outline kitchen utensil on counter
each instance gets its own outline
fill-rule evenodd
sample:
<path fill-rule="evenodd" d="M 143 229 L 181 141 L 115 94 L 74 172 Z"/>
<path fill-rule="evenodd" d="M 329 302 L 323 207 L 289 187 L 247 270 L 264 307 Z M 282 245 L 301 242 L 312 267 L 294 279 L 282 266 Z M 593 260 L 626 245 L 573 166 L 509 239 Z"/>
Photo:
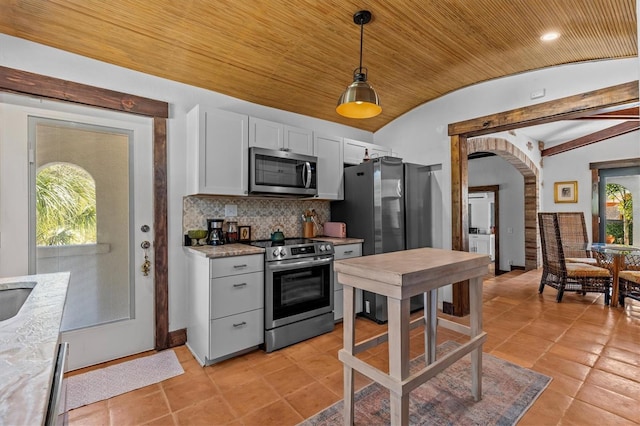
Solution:
<path fill-rule="evenodd" d="M 227 242 L 230 243 L 234 243 L 238 241 L 238 233 L 237 222 L 235 221 L 228 221 L 227 224 Z"/>
<path fill-rule="evenodd" d="M 324 232 L 324 236 L 327 236 L 341 238 L 346 238 L 347 233 L 346 232 L 346 224 L 343 222 L 325 222 L 323 226 Z"/>
<path fill-rule="evenodd" d="M 208 231 L 206 230 L 189 230 L 187 234 L 191 242 L 192 245 L 202 245 L 206 244 L 206 240 L 206 239 L 208 235 Z"/>
<path fill-rule="evenodd" d="M 208 244 L 213 245 L 224 245 L 224 238 L 223 229 L 224 219 L 207 219 L 207 225 L 209 232 Z"/>
<path fill-rule="evenodd" d="M 314 226 L 313 222 L 309 221 L 304 221 L 303 224 L 303 237 L 306 238 L 311 238 L 315 236 L 314 227 Z"/>
<path fill-rule="evenodd" d="M 284 242 L 285 237 L 283 233 L 280 229 L 284 227 L 281 225 L 275 225 L 273 229 L 276 229 L 271 234 L 270 240 L 275 243 L 280 243 Z"/>

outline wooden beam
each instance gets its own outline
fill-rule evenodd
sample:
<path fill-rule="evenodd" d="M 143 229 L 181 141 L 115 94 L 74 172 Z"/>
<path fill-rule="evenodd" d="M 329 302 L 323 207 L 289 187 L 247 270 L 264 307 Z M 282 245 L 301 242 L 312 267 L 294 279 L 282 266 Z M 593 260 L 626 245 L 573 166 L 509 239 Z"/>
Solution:
<path fill-rule="evenodd" d="M 628 108 L 612 111 L 607 111 L 598 113 L 584 117 L 579 117 L 575 120 L 623 120 L 630 121 L 634 120 L 636 121 L 640 120 L 640 108 L 637 106 Z"/>
<path fill-rule="evenodd" d="M 151 117 L 168 118 L 168 103 L 119 92 L 46 76 L 0 66 L 0 87 L 4 91 L 70 102 L 118 111 L 137 114 Z"/>
<path fill-rule="evenodd" d="M 639 95 L 638 80 L 626 83 L 538 104 L 451 124 L 448 127 L 448 135 L 464 135 L 468 137 L 477 136 L 557 121 L 583 117 L 597 113 L 616 110 L 627 109 L 638 105 Z"/>
<path fill-rule="evenodd" d="M 618 136 L 631 132 L 636 131 L 640 128 L 640 122 L 636 121 L 627 121 L 579 138 L 542 150 L 541 153 L 542 157 L 549 156 L 565 152 Z"/>
<path fill-rule="evenodd" d="M 468 208 L 467 204 L 468 196 L 468 173 L 467 150 L 467 139 L 463 136 L 454 136 L 451 137 L 451 182 L 452 204 L 452 249 L 459 251 L 468 251 Z M 453 314 L 457 316 L 463 316 L 469 314 L 470 310 L 469 293 L 469 280 L 452 284 L 452 296 Z"/>

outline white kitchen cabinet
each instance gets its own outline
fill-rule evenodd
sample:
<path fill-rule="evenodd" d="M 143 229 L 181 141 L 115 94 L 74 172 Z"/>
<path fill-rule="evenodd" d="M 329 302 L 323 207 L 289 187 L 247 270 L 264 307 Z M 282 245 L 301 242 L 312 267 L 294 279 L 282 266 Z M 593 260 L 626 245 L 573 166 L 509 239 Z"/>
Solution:
<path fill-rule="evenodd" d="M 360 164 L 363 160 L 365 153 L 365 149 L 367 149 L 370 158 L 388 156 L 392 155 L 391 149 L 378 145 L 346 138 L 344 138 L 344 163 L 354 165 Z"/>
<path fill-rule="evenodd" d="M 241 195 L 248 195 L 248 116 L 244 115 L 197 105 L 187 115 L 187 158 L 188 194 Z"/>
<path fill-rule="evenodd" d="M 263 343 L 264 335 L 264 255 L 236 256 L 211 259 L 187 251 L 187 265 L 188 277 L 187 281 L 189 308 L 189 321 L 187 329 L 187 346 L 201 365 L 207 365 L 223 360 L 252 349 Z"/>
<path fill-rule="evenodd" d="M 284 150 L 307 155 L 313 155 L 314 148 L 313 143 L 313 131 L 308 129 L 299 128 L 250 116 L 249 121 L 249 147 L 258 147 L 276 150 Z"/>
<path fill-rule="evenodd" d="M 362 243 L 354 243 L 356 244 L 336 245 L 334 247 L 334 259 L 337 260 L 362 256 Z M 337 273 L 334 271 L 334 321 L 341 320 L 343 317 L 343 286 L 338 282 Z M 362 290 L 358 289 L 355 289 L 355 304 L 356 302 L 355 311 L 357 313 L 362 312 Z"/>
<path fill-rule="evenodd" d="M 330 200 L 341 200 L 344 198 L 343 181 L 343 142 L 342 138 L 338 137 L 314 134 L 314 156 L 318 158 L 317 169 L 317 173 L 318 179 L 317 183 L 318 189 L 318 198 Z"/>
<path fill-rule="evenodd" d="M 491 261 L 495 261 L 495 234 L 469 234 L 469 252 L 475 252 L 483 254 L 489 254 Z"/>

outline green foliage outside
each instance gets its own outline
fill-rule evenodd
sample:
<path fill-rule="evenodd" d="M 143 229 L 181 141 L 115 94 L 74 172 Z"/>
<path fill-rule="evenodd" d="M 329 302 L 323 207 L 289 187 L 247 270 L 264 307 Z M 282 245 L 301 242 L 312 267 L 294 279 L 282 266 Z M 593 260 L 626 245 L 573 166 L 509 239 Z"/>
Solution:
<path fill-rule="evenodd" d="M 36 182 L 36 245 L 45 246 L 81 244 L 96 243 L 96 204 L 95 185 L 91 176 L 81 168 L 65 164 L 56 164 L 44 168 L 37 173 Z"/>
<path fill-rule="evenodd" d="M 616 238 L 615 243 L 626 244 L 633 244 L 633 205 L 632 194 L 622 185 L 609 182 L 606 186 L 606 191 L 607 199 L 612 200 L 617 202 L 620 213 L 622 217 L 622 221 L 606 221 L 606 231 L 607 235 L 612 235 Z"/>

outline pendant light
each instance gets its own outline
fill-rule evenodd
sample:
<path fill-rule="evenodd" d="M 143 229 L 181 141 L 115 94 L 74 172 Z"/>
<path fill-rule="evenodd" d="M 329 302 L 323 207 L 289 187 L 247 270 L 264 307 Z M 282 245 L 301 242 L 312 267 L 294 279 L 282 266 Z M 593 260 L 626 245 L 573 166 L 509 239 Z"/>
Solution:
<path fill-rule="evenodd" d="M 362 10 L 355 13 L 353 17 L 354 23 L 360 26 L 360 60 L 359 67 L 354 70 L 354 77 L 353 81 L 339 98 L 336 110 L 338 114 L 350 118 L 369 118 L 374 117 L 380 114 L 382 110 L 380 104 L 378 95 L 374 89 L 367 81 L 367 68 L 362 67 L 363 33 L 364 25 L 370 22 L 372 16 L 370 11 L 366 10 Z"/>

